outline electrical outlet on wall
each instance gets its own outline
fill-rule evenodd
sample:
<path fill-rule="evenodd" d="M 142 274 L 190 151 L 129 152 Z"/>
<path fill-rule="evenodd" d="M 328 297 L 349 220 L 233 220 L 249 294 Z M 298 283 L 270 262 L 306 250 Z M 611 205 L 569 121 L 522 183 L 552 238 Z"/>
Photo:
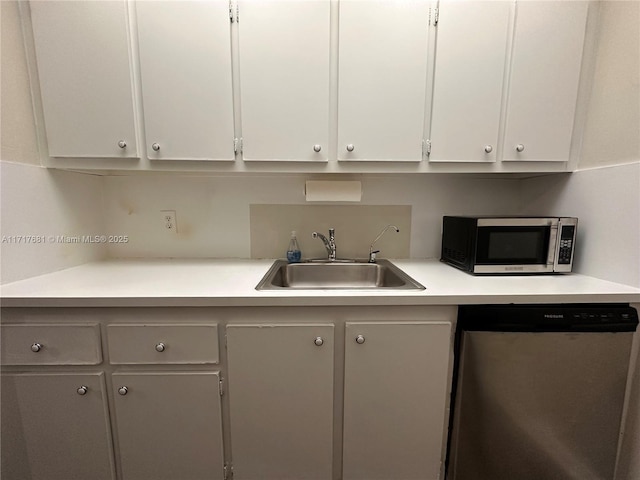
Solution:
<path fill-rule="evenodd" d="M 176 211 L 172 210 L 162 210 L 161 212 L 164 229 L 170 232 L 177 234 L 177 220 Z"/>

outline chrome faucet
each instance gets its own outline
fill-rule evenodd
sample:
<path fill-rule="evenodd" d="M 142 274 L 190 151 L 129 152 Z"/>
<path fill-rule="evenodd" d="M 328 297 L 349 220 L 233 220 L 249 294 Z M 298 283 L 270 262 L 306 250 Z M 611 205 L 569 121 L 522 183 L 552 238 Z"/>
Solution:
<path fill-rule="evenodd" d="M 379 250 L 373 250 L 374 245 L 384 234 L 388 229 L 393 228 L 398 234 L 399 232 L 399 228 L 394 225 L 387 225 L 378 235 L 374 240 L 370 246 L 369 253 L 369 258 L 368 262 L 371 263 L 375 263 L 376 261 L 376 254 L 380 252 Z"/>
<path fill-rule="evenodd" d="M 336 253 L 335 232 L 335 228 L 329 228 L 329 240 L 323 234 L 316 232 L 312 232 L 312 238 L 319 238 L 322 240 L 327 251 L 329 261 L 336 261 Z"/>

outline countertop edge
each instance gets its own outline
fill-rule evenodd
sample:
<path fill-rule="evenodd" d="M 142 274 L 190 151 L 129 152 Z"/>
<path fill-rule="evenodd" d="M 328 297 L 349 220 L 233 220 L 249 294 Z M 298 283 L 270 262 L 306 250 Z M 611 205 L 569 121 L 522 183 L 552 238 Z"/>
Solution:
<path fill-rule="evenodd" d="M 569 294 L 547 295 L 542 294 L 520 295 L 437 295 L 420 297 L 372 296 L 334 297 L 330 296 L 322 297 L 267 297 L 263 298 L 249 297 L 226 298 L 212 297 L 142 297 L 82 298 L 76 297 L 54 298 L 3 298 L 0 303 L 1 308 L 25 308 L 36 307 L 71 308 L 168 307 L 277 307 L 300 306 L 429 306 L 483 304 L 524 304 L 565 303 L 640 303 L 640 294 L 618 293 L 604 293 L 600 294 Z"/>

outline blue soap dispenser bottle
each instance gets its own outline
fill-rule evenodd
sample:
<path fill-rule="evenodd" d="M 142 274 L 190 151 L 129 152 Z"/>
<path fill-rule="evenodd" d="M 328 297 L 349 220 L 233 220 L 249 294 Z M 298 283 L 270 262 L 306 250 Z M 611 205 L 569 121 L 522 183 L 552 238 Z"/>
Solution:
<path fill-rule="evenodd" d="M 287 261 L 290 263 L 299 263 L 301 260 L 301 251 L 297 240 L 297 236 L 296 231 L 292 231 L 291 234 L 290 240 L 287 251 Z"/>

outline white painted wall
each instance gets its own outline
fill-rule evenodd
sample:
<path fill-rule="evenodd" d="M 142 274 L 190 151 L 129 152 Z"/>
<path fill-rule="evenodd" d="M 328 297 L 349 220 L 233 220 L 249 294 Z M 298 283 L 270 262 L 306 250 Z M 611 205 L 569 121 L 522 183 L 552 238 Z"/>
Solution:
<path fill-rule="evenodd" d="M 618 1 L 606 0 L 599 2 L 599 27 L 594 75 L 583 139 L 583 149 L 579 165 L 580 169 L 634 162 L 640 160 L 640 0 Z"/>
<path fill-rule="evenodd" d="M 106 246 L 100 243 L 65 243 L 56 236 L 100 235 L 104 233 L 102 213 L 102 177 L 67 172 L 51 171 L 42 167 L 2 161 L 0 165 L 0 217 L 2 221 L 0 228 L 1 244 L 0 281 L 6 283 L 67 268 L 84 263 L 105 258 Z M 23 236 L 36 236 L 40 239 L 19 239 Z"/>
<path fill-rule="evenodd" d="M 523 214 L 574 216 L 579 218 L 575 257 L 575 271 L 587 275 L 640 287 L 640 162 L 631 164 L 578 171 L 573 174 L 546 176 L 523 180 L 520 195 Z"/>

